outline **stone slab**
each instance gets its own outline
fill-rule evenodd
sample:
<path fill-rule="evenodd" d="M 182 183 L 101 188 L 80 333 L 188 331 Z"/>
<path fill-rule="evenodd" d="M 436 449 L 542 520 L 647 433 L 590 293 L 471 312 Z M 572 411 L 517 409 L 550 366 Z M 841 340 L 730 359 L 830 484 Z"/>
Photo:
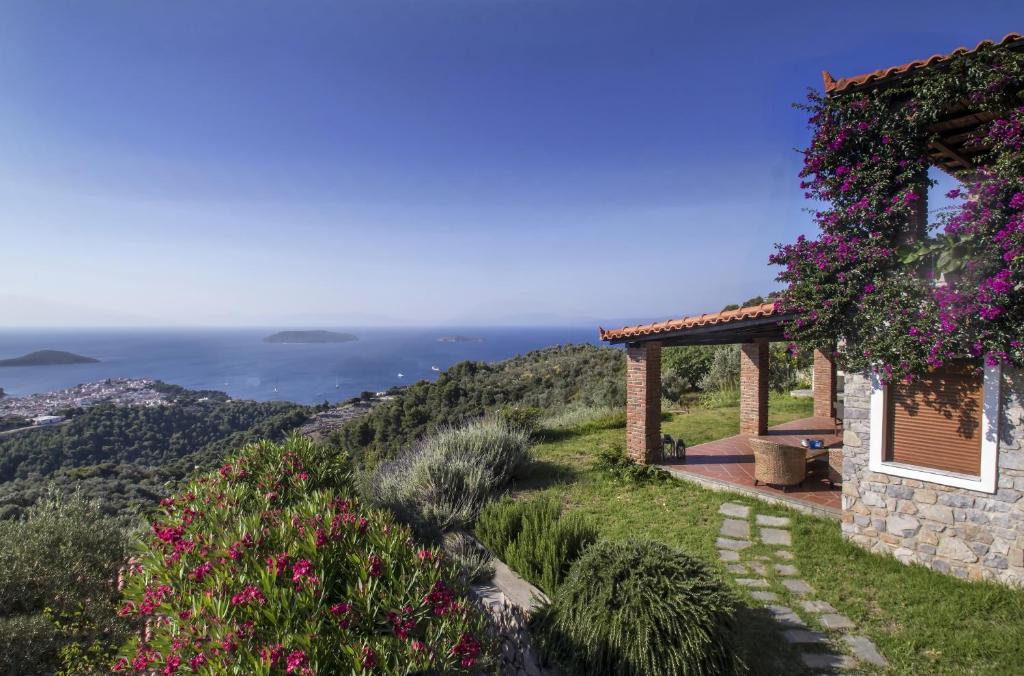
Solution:
<path fill-rule="evenodd" d="M 748 506 L 735 503 L 726 502 L 720 506 L 719 513 L 725 516 L 743 519 L 748 519 L 750 510 Z"/>
<path fill-rule="evenodd" d="M 783 632 L 783 636 L 786 642 L 790 644 L 811 645 L 822 645 L 827 644 L 827 638 L 823 633 L 805 629 L 788 629 Z"/>
<path fill-rule="evenodd" d="M 766 566 L 763 563 L 755 561 L 749 563 L 751 569 L 757 574 L 765 577 L 768 573 Z"/>
<path fill-rule="evenodd" d="M 738 552 L 731 550 L 719 550 L 719 557 L 720 561 L 727 562 L 737 562 L 740 560 L 740 556 Z"/>
<path fill-rule="evenodd" d="M 755 591 L 750 594 L 754 599 L 765 602 L 775 602 L 779 600 L 778 595 L 772 592 L 764 591 Z"/>
<path fill-rule="evenodd" d="M 851 620 L 845 616 L 837 613 L 830 613 L 819 616 L 819 619 L 822 625 L 827 629 L 834 631 L 846 631 L 854 628 L 855 626 Z"/>
<path fill-rule="evenodd" d="M 813 593 L 813 589 L 806 581 L 798 579 L 787 579 L 782 580 L 782 584 L 791 592 L 798 595 L 807 595 Z"/>
<path fill-rule="evenodd" d="M 747 540 L 750 536 L 750 526 L 748 521 L 736 519 L 725 519 L 720 530 L 720 534 L 726 537 Z"/>
<path fill-rule="evenodd" d="M 751 542 L 748 540 L 740 540 L 720 537 L 716 539 L 716 546 L 720 549 L 727 549 L 736 551 L 740 551 L 751 546 Z"/>
<path fill-rule="evenodd" d="M 881 654 L 873 642 L 866 637 L 849 635 L 844 638 L 856 658 L 861 661 L 884 668 L 888 666 L 888 662 Z"/>
<path fill-rule="evenodd" d="M 793 576 L 798 575 L 798 570 L 795 566 L 788 564 L 776 564 L 775 568 L 778 574 L 782 576 Z"/>
<path fill-rule="evenodd" d="M 795 557 L 792 552 L 788 550 L 784 550 L 780 549 L 775 551 L 774 553 L 776 557 L 785 560 L 793 560 Z"/>
<path fill-rule="evenodd" d="M 760 532 L 761 538 L 764 543 L 770 545 L 787 546 L 791 546 L 791 537 L 789 531 L 776 528 L 762 528 Z"/>
<path fill-rule="evenodd" d="M 749 572 L 747 567 L 745 565 L 737 563 L 726 565 L 727 571 L 732 574 L 737 575 L 741 575 L 746 574 Z"/>
<path fill-rule="evenodd" d="M 494 573 L 492 584 L 513 604 L 531 613 L 550 602 L 543 592 L 525 580 L 501 561 L 493 558 Z"/>
<path fill-rule="evenodd" d="M 829 653 L 820 653 L 806 652 L 801 654 L 801 659 L 806 667 L 810 669 L 827 669 L 844 670 L 853 668 L 856 662 L 848 656 Z"/>
<path fill-rule="evenodd" d="M 758 514 L 755 518 L 756 522 L 759 526 L 780 527 L 784 528 L 790 526 L 790 519 L 785 517 L 778 517 Z"/>
<path fill-rule="evenodd" d="M 790 608 L 785 606 L 772 604 L 765 607 L 775 620 L 789 628 L 795 627 L 800 628 L 805 628 L 806 626 L 802 619 Z"/>
<path fill-rule="evenodd" d="M 828 613 L 836 613 L 837 611 L 832 605 L 824 601 L 812 600 L 804 600 L 800 602 L 802 607 L 806 612 L 817 614 Z"/>
<path fill-rule="evenodd" d="M 738 578 L 734 581 L 739 585 L 751 588 L 767 588 L 769 585 L 766 580 L 759 578 Z"/>

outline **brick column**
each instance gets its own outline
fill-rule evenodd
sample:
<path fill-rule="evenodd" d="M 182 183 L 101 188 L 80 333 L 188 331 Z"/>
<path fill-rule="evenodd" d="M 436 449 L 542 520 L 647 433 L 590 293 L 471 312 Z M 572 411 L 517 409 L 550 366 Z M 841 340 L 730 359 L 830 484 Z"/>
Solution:
<path fill-rule="evenodd" d="M 827 417 L 831 418 L 835 416 L 836 378 L 836 367 L 831 354 L 815 348 L 813 358 L 812 386 L 813 398 L 813 416 L 818 417 Z"/>
<path fill-rule="evenodd" d="M 758 340 L 753 342 L 741 344 L 740 367 L 740 434 L 746 436 L 764 435 L 767 431 L 769 357 L 768 340 Z"/>
<path fill-rule="evenodd" d="M 626 351 L 627 363 L 627 454 L 638 463 L 647 464 L 656 461 L 661 444 L 660 426 L 661 410 L 661 344 L 655 342 L 629 346 Z"/>

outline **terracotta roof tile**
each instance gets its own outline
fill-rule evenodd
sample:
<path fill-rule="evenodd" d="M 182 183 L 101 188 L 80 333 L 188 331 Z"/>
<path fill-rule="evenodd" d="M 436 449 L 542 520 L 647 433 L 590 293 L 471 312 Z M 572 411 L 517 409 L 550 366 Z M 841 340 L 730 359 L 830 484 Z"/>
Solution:
<path fill-rule="evenodd" d="M 1024 40 L 1023 34 L 1011 32 L 995 43 L 990 40 L 982 40 L 974 48 L 960 47 L 947 54 L 937 54 L 925 59 L 917 60 L 901 65 L 877 70 L 861 75 L 835 80 L 827 70 L 822 73 L 826 94 L 836 94 L 865 85 L 877 83 L 882 80 L 945 61 L 962 54 L 972 53 L 988 45 L 994 45 L 1001 46 Z"/>
<path fill-rule="evenodd" d="M 678 319 L 606 330 L 599 327 L 599 336 L 602 341 L 618 340 L 643 336 L 648 336 L 682 329 L 712 325 L 725 324 L 745 320 L 773 316 L 776 308 L 772 302 L 760 305 L 747 307 L 715 313 L 689 316 Z"/>

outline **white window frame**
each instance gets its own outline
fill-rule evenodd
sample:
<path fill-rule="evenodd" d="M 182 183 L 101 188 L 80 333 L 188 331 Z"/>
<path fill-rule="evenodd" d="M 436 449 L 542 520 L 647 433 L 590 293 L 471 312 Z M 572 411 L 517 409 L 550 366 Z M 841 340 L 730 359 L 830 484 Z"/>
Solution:
<path fill-rule="evenodd" d="M 983 436 L 981 442 L 980 475 L 975 476 L 929 468 L 885 461 L 884 434 L 887 389 L 876 373 L 871 373 L 869 469 L 873 472 L 928 482 L 941 485 L 972 490 L 992 494 L 996 493 L 999 440 L 999 427 L 1001 399 L 1001 365 L 984 367 L 983 388 L 982 423 Z"/>

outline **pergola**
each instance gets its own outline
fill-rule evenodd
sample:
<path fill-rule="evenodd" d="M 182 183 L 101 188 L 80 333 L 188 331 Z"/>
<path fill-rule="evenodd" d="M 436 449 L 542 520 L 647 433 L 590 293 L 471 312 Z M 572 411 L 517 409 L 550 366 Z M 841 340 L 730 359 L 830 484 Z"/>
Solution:
<path fill-rule="evenodd" d="M 981 111 L 969 101 L 963 100 L 944 111 L 943 115 L 930 129 L 936 136 L 929 141 L 927 152 L 934 166 L 958 178 L 968 176 L 976 170 L 977 157 L 988 149 L 972 141 L 980 126 L 998 118 L 1002 113 L 990 111 Z M 987 46 L 994 45 L 1014 50 L 1024 49 L 1024 34 L 1010 33 L 997 42 L 983 40 L 971 49 L 963 47 L 946 54 L 941 54 L 860 75 L 837 80 L 827 71 L 822 72 L 824 89 L 827 96 L 837 96 L 860 91 L 897 85 L 920 70 L 939 70 L 949 61 L 958 55 L 969 54 Z"/>
<path fill-rule="evenodd" d="M 759 436 L 767 433 L 768 408 L 769 342 L 784 340 L 784 323 L 794 316 L 777 312 L 771 303 L 732 310 L 660 322 L 599 331 L 601 340 L 626 346 L 627 368 L 627 453 L 639 463 L 652 463 L 658 459 L 661 448 L 661 348 L 675 346 L 737 344 L 741 345 L 740 378 L 740 435 Z M 836 388 L 836 371 L 832 355 L 816 350 L 814 354 L 813 396 L 815 417 L 833 417 Z"/>

